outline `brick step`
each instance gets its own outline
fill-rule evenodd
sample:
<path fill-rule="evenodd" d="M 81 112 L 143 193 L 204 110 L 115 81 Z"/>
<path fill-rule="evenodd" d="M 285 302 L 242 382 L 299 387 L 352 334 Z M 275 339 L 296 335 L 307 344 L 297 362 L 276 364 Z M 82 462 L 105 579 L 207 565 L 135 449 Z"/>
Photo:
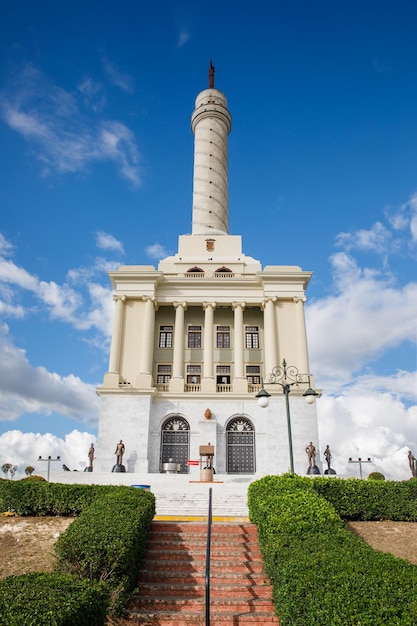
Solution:
<path fill-rule="evenodd" d="M 159 521 L 151 523 L 150 535 L 151 537 L 153 532 L 159 533 L 170 532 L 177 532 L 185 534 L 195 533 L 207 535 L 207 522 L 177 522 Z M 215 535 L 219 533 L 233 534 L 234 535 L 241 533 L 251 535 L 257 535 L 257 530 L 256 526 L 248 523 L 222 522 L 214 522 L 212 525 L 212 535 Z"/>
<path fill-rule="evenodd" d="M 159 583 L 164 584 L 167 582 L 171 584 L 186 584 L 190 585 L 199 584 L 205 584 L 205 571 L 195 572 L 197 571 L 183 572 L 179 572 L 175 570 L 171 571 L 154 571 L 142 570 L 139 577 L 139 583 Z M 210 580 L 212 585 L 217 583 L 227 585 L 239 584 L 252 586 L 265 584 L 265 576 L 263 572 L 258 573 L 248 572 L 231 572 L 222 570 L 217 572 L 210 571 Z"/>
<path fill-rule="evenodd" d="M 171 543 L 167 544 L 151 543 L 146 550 L 146 558 L 155 559 L 162 554 L 169 558 L 173 558 L 177 559 L 184 558 L 196 557 L 200 555 L 205 557 L 206 553 L 206 546 L 199 544 L 188 544 L 190 543 L 177 544 Z M 220 547 L 215 543 L 210 545 L 210 554 L 212 559 L 216 559 L 220 557 L 229 558 L 236 556 L 241 556 L 247 554 L 247 561 L 249 558 L 260 560 L 262 557 L 258 546 L 255 546 L 245 543 L 235 545 L 229 544 Z"/>
<path fill-rule="evenodd" d="M 131 600 L 129 607 L 129 611 L 149 611 L 153 613 L 157 611 L 172 611 L 185 612 L 191 609 L 195 611 L 200 610 L 204 612 L 205 608 L 205 598 L 161 597 L 154 597 L 148 598 L 135 595 Z M 213 616 L 220 612 L 235 612 L 242 613 L 252 611 L 269 612 L 274 613 L 274 608 L 271 600 L 253 598 L 249 600 L 247 598 L 239 597 L 231 599 L 219 598 L 211 598 L 210 608 Z"/>
<path fill-rule="evenodd" d="M 144 563 L 144 568 L 149 571 L 161 571 L 202 572 L 205 570 L 205 560 L 198 561 L 192 560 L 187 561 L 162 559 L 152 560 L 147 559 Z M 262 562 L 243 561 L 238 561 L 226 562 L 220 559 L 211 561 L 211 572 L 225 571 L 226 567 L 228 572 L 232 572 L 259 573 L 263 572 L 263 566 Z"/>
<path fill-rule="evenodd" d="M 201 610 L 194 613 L 183 613 L 180 615 L 176 612 L 166 611 L 162 611 L 155 614 L 149 614 L 145 612 L 138 611 L 131 614 L 126 619 L 113 619 L 108 621 L 107 626 L 131 626 L 137 624 L 144 626 L 206 626 L 205 614 Z M 226 613 L 216 613 L 214 617 L 211 613 L 211 623 L 223 626 L 243 626 L 247 624 L 259 624 L 263 626 L 277 626 L 279 622 L 277 617 L 269 612 L 249 612 L 237 614 L 224 612 Z"/>
<path fill-rule="evenodd" d="M 142 582 L 139 585 L 139 595 L 143 597 L 170 597 L 175 596 L 183 599 L 200 598 L 205 597 L 205 587 L 204 583 L 199 584 L 175 583 L 165 581 L 165 582 L 146 583 Z M 229 584 L 211 581 L 210 586 L 210 596 L 212 600 L 219 598 L 241 598 L 248 595 L 255 599 L 266 598 L 270 600 L 271 591 L 269 587 L 260 585 L 254 586 L 250 584 L 239 583 Z"/>

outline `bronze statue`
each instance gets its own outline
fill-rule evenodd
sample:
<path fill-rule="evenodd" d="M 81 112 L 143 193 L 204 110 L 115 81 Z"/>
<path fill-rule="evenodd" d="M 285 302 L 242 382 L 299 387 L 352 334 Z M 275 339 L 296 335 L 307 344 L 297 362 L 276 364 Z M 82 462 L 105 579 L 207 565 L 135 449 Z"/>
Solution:
<path fill-rule="evenodd" d="M 89 464 L 88 467 L 91 468 L 93 467 L 93 463 L 95 451 L 94 445 L 95 444 L 91 443 L 88 453 Z"/>
<path fill-rule="evenodd" d="M 411 450 L 409 450 L 408 455 L 409 465 L 412 475 L 413 478 L 417 478 L 417 460 L 414 456 Z"/>
<path fill-rule="evenodd" d="M 327 444 L 324 452 L 324 456 L 326 460 L 329 471 L 330 469 L 330 462 L 332 457 L 330 449 L 328 444 Z"/>
<path fill-rule="evenodd" d="M 313 468 L 316 464 L 316 449 L 311 440 L 305 450 L 308 456 L 309 466 Z"/>
<path fill-rule="evenodd" d="M 125 449 L 125 448 L 124 444 L 122 440 L 120 440 L 116 447 L 115 453 L 116 455 L 116 465 L 122 465 L 123 456 Z"/>

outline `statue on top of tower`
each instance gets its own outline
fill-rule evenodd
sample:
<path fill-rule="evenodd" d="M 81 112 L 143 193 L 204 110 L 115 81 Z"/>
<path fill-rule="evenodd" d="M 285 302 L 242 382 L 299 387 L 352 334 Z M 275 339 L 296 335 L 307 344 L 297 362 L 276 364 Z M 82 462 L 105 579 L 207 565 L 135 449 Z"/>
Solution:
<path fill-rule="evenodd" d="M 210 59 L 210 66 L 208 74 L 209 76 L 209 89 L 214 89 L 214 76 L 215 68 L 212 63 L 212 59 Z"/>

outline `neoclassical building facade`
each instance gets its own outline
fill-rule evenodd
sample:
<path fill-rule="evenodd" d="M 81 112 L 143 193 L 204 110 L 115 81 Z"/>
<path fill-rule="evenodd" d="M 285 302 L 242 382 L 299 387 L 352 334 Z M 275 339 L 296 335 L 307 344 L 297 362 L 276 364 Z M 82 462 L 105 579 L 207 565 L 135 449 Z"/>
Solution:
<path fill-rule="evenodd" d="M 110 472 L 115 462 L 114 449 L 120 438 L 124 441 L 126 450 L 123 462 L 128 472 L 144 475 L 161 472 L 170 458 L 179 465 L 181 474 L 189 472 L 188 461 L 199 459 L 199 447 L 209 443 L 215 447 L 214 464 L 217 474 L 258 476 L 289 471 L 288 423 L 282 386 L 268 384 L 270 372 L 285 359 L 301 373 L 309 373 L 307 339 L 304 312 L 305 292 L 312 274 L 296 266 L 261 266 L 260 262 L 242 253 L 242 237 L 228 233 L 228 135 L 231 129 L 231 119 L 225 95 L 214 87 L 214 70 L 211 66 L 209 74 L 209 87 L 197 96 L 191 124 L 195 136 L 192 221 L 192 233 L 179 236 L 178 253 L 161 261 L 158 266 L 123 266 L 109 274 L 114 290 L 115 312 L 108 372 L 97 392 L 102 397 L 94 471 Z M 293 453 L 295 472 L 305 474 L 307 462 L 305 447 L 310 440 L 318 443 L 316 407 L 306 403 L 302 395 L 306 385 L 292 385 L 290 397 Z M 269 407 L 261 409 L 255 397 L 263 382 L 271 395 Z"/>

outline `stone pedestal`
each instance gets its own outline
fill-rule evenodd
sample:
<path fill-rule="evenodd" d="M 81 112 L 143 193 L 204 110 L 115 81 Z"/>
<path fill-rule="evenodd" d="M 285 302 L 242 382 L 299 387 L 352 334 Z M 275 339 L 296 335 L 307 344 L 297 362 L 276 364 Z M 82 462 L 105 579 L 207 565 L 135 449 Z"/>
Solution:
<path fill-rule="evenodd" d="M 112 473 L 125 473 L 126 471 L 126 469 L 124 465 L 120 464 L 115 464 L 112 469 Z"/>
<path fill-rule="evenodd" d="M 309 466 L 307 469 L 307 475 L 320 475 L 320 470 L 318 466 L 316 465 L 312 466 Z"/>

